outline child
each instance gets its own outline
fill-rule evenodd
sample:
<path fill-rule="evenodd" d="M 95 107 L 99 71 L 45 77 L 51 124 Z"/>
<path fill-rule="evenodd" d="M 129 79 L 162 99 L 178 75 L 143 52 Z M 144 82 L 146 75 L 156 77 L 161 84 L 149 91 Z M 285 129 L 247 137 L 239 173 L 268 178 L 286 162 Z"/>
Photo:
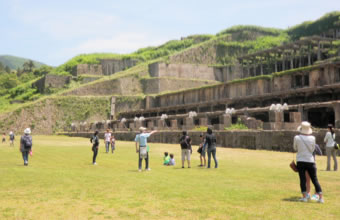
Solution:
<path fill-rule="evenodd" d="M 175 165 L 175 161 L 174 156 L 173 154 L 170 154 L 170 162 L 169 160 L 168 166 L 174 166 Z"/>
<path fill-rule="evenodd" d="M 163 157 L 164 161 L 163 165 L 168 165 L 170 161 L 170 156 L 169 158 L 168 152 L 164 152 L 164 159 Z"/>
<path fill-rule="evenodd" d="M 100 132 L 96 131 L 95 131 L 94 135 L 91 137 L 90 142 L 94 145 L 92 146 L 93 156 L 93 165 L 97 165 L 96 160 L 96 159 L 98 152 L 99 144 L 98 133 Z"/>
<path fill-rule="evenodd" d="M 197 151 L 200 155 L 200 160 L 201 164 L 198 166 L 202 167 L 204 166 L 205 168 L 206 164 L 205 151 L 204 147 L 205 137 L 204 139 L 203 134 L 200 134 L 200 137 L 201 143 L 198 150 Z M 203 163 L 204 160 L 204 165 Z"/>
<path fill-rule="evenodd" d="M 115 147 L 115 139 L 113 134 L 111 137 L 111 147 L 112 155 L 114 153 Z"/>

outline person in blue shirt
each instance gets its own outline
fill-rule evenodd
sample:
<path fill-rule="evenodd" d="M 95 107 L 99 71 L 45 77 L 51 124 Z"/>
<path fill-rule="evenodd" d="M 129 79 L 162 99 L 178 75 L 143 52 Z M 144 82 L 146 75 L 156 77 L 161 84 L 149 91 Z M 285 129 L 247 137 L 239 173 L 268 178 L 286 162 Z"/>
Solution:
<path fill-rule="evenodd" d="M 145 170 L 147 170 L 147 171 L 151 170 L 149 167 L 149 158 L 147 146 L 147 138 L 151 136 L 153 134 L 157 132 L 156 130 L 149 133 L 146 132 L 146 128 L 142 127 L 140 127 L 140 134 L 137 134 L 135 138 L 136 146 L 136 153 L 138 153 L 139 157 L 139 161 L 138 165 L 139 171 L 140 173 L 142 170 L 142 163 L 143 157 L 145 160 L 145 165 L 146 163 Z"/>

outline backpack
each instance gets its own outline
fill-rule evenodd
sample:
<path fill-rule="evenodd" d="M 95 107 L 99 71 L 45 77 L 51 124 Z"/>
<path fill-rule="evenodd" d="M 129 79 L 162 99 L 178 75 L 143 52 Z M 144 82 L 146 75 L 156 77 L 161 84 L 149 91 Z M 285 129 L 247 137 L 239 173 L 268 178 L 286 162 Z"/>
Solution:
<path fill-rule="evenodd" d="M 31 149 L 32 145 L 32 138 L 29 136 L 24 135 L 23 137 L 23 141 L 24 149 Z"/>
<path fill-rule="evenodd" d="M 183 149 L 188 149 L 189 147 L 189 142 L 188 144 L 187 139 L 190 137 L 186 136 L 184 138 L 184 135 L 181 139 L 181 140 L 180 144 Z"/>

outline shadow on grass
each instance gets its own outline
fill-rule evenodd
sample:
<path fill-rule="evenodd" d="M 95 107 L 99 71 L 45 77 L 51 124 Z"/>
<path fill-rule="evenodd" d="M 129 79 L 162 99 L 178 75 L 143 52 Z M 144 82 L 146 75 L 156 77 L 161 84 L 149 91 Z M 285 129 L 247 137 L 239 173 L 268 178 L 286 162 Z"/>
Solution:
<path fill-rule="evenodd" d="M 282 201 L 293 202 L 301 202 L 299 201 L 300 197 L 294 196 L 292 197 L 282 199 Z"/>

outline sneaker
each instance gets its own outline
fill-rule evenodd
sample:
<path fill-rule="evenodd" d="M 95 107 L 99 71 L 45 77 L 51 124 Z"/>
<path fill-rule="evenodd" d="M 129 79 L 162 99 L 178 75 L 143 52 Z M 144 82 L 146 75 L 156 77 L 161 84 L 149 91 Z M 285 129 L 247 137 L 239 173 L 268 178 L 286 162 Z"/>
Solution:
<path fill-rule="evenodd" d="M 146 171 L 151 171 L 151 169 L 149 168 L 147 168 Z"/>
<path fill-rule="evenodd" d="M 191 168 L 189 165 L 188 168 Z"/>
<path fill-rule="evenodd" d="M 202 163 L 201 165 L 197 165 L 200 167 L 203 167 Z"/>
<path fill-rule="evenodd" d="M 311 200 L 316 201 L 320 200 L 319 199 L 319 195 L 315 194 L 313 196 L 312 194 Z"/>
<path fill-rule="evenodd" d="M 308 202 L 308 198 L 306 197 L 302 197 L 304 198 L 300 198 L 299 201 L 302 202 Z"/>
<path fill-rule="evenodd" d="M 317 202 L 320 203 L 322 203 L 323 205 L 324 201 L 323 198 L 319 198 Z"/>
<path fill-rule="evenodd" d="M 97 165 L 96 161 L 95 163 L 94 161 L 93 165 Z"/>
<path fill-rule="evenodd" d="M 184 166 L 181 167 L 184 168 Z"/>
<path fill-rule="evenodd" d="M 139 168 L 138 172 L 142 172 L 141 168 L 140 170 Z"/>

